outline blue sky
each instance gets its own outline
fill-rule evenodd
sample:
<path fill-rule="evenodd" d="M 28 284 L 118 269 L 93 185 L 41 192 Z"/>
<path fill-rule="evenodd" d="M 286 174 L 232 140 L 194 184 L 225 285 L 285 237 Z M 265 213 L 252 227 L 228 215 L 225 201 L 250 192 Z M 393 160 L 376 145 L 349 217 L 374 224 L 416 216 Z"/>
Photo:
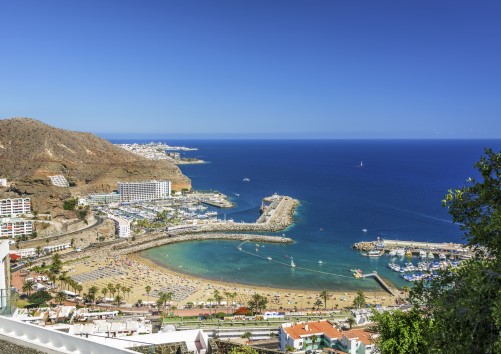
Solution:
<path fill-rule="evenodd" d="M 169 137 L 392 138 L 501 138 L 501 1 L 409 1 L 303 0 L 160 1 L 104 0 L 97 1 L 15 0 L 0 3 L 0 118 L 32 117 L 62 128 L 100 133 L 163 135 Z"/>

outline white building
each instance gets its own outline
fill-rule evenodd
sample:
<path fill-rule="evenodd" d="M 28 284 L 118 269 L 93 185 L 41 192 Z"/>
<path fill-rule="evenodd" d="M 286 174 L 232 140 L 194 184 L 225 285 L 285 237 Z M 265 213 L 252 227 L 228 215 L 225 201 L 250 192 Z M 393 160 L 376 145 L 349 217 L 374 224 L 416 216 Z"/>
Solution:
<path fill-rule="evenodd" d="M 50 179 L 52 184 L 55 186 L 60 187 L 69 187 L 69 184 L 65 177 L 62 175 L 57 175 L 53 176 L 49 176 Z"/>
<path fill-rule="evenodd" d="M 42 250 L 46 254 L 63 250 L 70 248 L 70 243 L 63 243 L 65 244 L 52 245 L 43 247 Z"/>
<path fill-rule="evenodd" d="M 36 249 L 34 248 L 25 248 L 23 249 L 22 249 L 10 251 L 11 254 L 14 254 L 19 256 L 22 258 L 32 257 L 36 256 Z"/>
<path fill-rule="evenodd" d="M 14 217 L 19 215 L 28 214 L 31 212 L 30 198 L 18 198 L 14 199 L 0 199 L 0 216 L 7 216 Z"/>
<path fill-rule="evenodd" d="M 0 178 L 0 187 L 6 187 L 8 186 L 7 181 L 7 179 L 5 178 Z"/>
<path fill-rule="evenodd" d="M 285 351 L 287 346 L 291 346 L 297 350 L 301 350 L 325 348 L 329 348 L 352 354 L 370 354 L 374 346 L 373 341 L 370 333 L 360 329 L 355 329 L 348 331 L 342 331 L 336 328 L 330 321 L 324 320 L 310 322 L 286 323 L 281 325 L 279 333 L 280 337 L 280 350 Z M 314 334 L 317 341 L 313 342 Z"/>
<path fill-rule="evenodd" d="M 201 329 L 195 329 L 191 330 L 185 330 L 165 332 L 161 332 L 149 334 L 145 334 L 138 336 L 129 336 L 117 338 L 112 336 L 109 337 L 105 336 L 89 335 L 87 340 L 105 345 L 118 349 L 123 349 L 127 348 L 132 349 L 135 347 L 143 347 L 151 345 L 163 345 L 174 344 L 185 345 L 188 352 L 199 354 L 205 354 L 208 350 L 208 335 Z"/>
<path fill-rule="evenodd" d="M 28 347 L 48 353 L 95 353 L 118 354 L 137 354 L 137 352 L 123 348 L 119 348 L 106 344 L 97 343 L 90 340 L 59 331 L 63 327 L 45 327 L 23 322 L 7 317 L 0 316 L 0 335 L 2 339 L 19 345 Z M 106 339 L 102 340 L 106 343 Z"/>
<path fill-rule="evenodd" d="M 27 235 L 32 234 L 33 230 L 33 222 L 30 220 L 26 220 L 18 218 L 2 218 L 0 221 L 0 237 L 5 237 L 14 238 L 18 236 Z"/>
<path fill-rule="evenodd" d="M 152 200 L 165 199 L 169 198 L 171 193 L 171 181 L 154 181 L 136 182 L 119 182 L 117 184 L 121 202 L 148 201 Z"/>
<path fill-rule="evenodd" d="M 10 271 L 9 267 L 10 261 L 9 248 L 9 244 L 8 240 L 0 240 L 0 314 L 5 313 L 7 308 L 10 297 Z"/>
<path fill-rule="evenodd" d="M 123 218 L 116 216 L 112 214 L 108 214 L 108 217 L 114 221 L 115 222 L 116 234 L 121 238 L 127 238 L 131 236 L 130 223 L 129 221 Z"/>
<path fill-rule="evenodd" d="M 121 202 L 120 194 L 116 193 L 111 193 L 107 194 L 91 194 L 86 198 L 85 202 L 90 205 L 110 204 L 119 203 Z"/>

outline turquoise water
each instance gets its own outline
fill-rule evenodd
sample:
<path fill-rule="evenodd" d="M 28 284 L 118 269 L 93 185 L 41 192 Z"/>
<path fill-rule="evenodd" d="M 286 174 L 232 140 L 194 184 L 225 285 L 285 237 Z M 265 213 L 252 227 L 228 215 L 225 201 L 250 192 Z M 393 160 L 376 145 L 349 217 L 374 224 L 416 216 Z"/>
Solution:
<path fill-rule="evenodd" d="M 350 269 L 359 268 L 364 272 L 376 271 L 399 287 L 408 283 L 386 267 L 390 257 L 371 258 L 362 256 L 350 248 L 353 243 L 364 240 L 375 240 L 378 236 L 393 239 L 438 242 L 461 242 L 461 231 L 451 221 L 446 209 L 441 206 L 441 201 L 448 188 L 462 186 L 468 176 L 476 177 L 473 165 L 481 156 L 484 147 L 500 148 L 501 141 L 430 141 L 360 141 L 356 140 L 336 141 L 278 141 L 258 140 L 234 141 L 230 140 L 218 141 L 203 140 L 175 141 L 170 140 L 170 144 L 198 147 L 198 151 L 185 153 L 186 156 L 197 156 L 209 162 L 203 165 L 189 165 L 180 167 L 191 179 L 194 189 L 216 189 L 230 196 L 237 205 L 234 209 L 226 210 L 226 217 L 239 221 L 252 221 L 258 218 L 261 199 L 276 192 L 297 198 L 302 202 L 295 215 L 295 224 L 282 233 L 296 241 L 291 245 L 260 245 L 257 254 L 263 257 L 272 257 L 272 261 L 237 251 L 238 242 L 212 241 L 182 243 L 144 251 L 141 255 L 175 270 L 211 279 L 273 287 L 321 289 L 378 289 L 378 285 L 370 278 L 362 280 L 352 278 Z M 256 245 L 247 243 L 242 246 L 247 252 L 256 253 Z M 297 267 L 308 269 L 294 269 L 289 266 L 291 255 Z M 243 177 L 249 178 L 251 182 L 242 182 Z M 362 160 L 365 167 L 359 168 Z"/>

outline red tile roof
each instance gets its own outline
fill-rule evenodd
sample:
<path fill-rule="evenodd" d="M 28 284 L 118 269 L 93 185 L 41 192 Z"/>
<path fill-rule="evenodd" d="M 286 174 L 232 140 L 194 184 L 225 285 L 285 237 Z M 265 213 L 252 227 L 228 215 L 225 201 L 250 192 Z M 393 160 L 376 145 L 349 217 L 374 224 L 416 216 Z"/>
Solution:
<path fill-rule="evenodd" d="M 374 342 L 371 338 L 372 333 L 366 332 L 365 330 L 359 329 L 354 329 L 347 331 L 343 332 L 343 335 L 347 337 L 348 339 L 352 339 L 356 338 L 361 342 L 367 345 L 373 344 Z"/>
<path fill-rule="evenodd" d="M 310 336 L 314 334 L 319 335 L 324 334 L 331 338 L 340 338 L 343 332 L 339 331 L 331 322 L 323 320 L 325 321 L 320 321 L 300 323 L 289 327 L 284 327 L 284 331 L 291 337 L 295 340 L 302 338 L 300 337 Z"/>

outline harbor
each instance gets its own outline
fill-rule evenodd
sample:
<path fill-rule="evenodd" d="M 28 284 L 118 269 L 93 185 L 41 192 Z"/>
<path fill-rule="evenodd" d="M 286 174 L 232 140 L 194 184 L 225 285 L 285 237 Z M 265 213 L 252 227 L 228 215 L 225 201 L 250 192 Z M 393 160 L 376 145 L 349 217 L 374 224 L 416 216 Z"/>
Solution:
<path fill-rule="evenodd" d="M 444 258 L 442 257 L 464 259 L 473 257 L 473 251 L 465 246 L 464 244 L 452 243 L 439 243 L 429 242 L 409 241 L 385 239 L 378 238 L 376 241 L 364 241 L 356 243 L 352 246 L 356 250 L 366 252 L 366 255 L 371 256 L 380 256 L 387 253 L 391 255 L 395 254 L 411 256 L 422 256 L 424 251 L 429 258 L 436 257 Z"/>

